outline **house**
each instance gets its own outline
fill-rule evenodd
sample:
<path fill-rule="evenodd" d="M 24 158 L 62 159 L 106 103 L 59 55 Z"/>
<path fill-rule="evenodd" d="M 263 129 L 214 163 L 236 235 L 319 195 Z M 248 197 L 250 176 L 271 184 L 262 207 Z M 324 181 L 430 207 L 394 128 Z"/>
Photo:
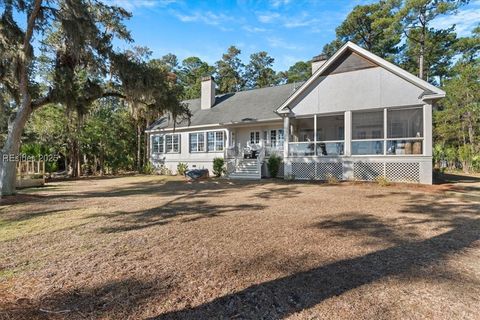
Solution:
<path fill-rule="evenodd" d="M 175 172 L 178 162 L 188 163 L 189 168 L 211 168 L 214 157 L 225 157 L 228 176 L 232 178 L 260 178 L 268 175 L 266 159 L 275 153 L 284 159 L 280 174 L 286 178 L 307 180 L 314 179 L 323 180 L 333 177 L 339 180 L 375 180 L 382 176 L 391 181 L 411 182 L 432 184 L 432 107 L 437 100 L 445 96 L 445 92 L 387 61 L 352 43 L 348 42 L 329 59 L 319 55 L 312 60 L 312 75 L 305 83 L 288 84 L 215 96 L 215 84 L 211 77 L 202 78 L 201 99 L 185 101 L 192 112 L 191 124 L 184 121 L 174 126 L 170 118 L 164 117 L 155 122 L 147 131 L 150 137 L 150 160 L 157 167 L 163 166 Z"/>

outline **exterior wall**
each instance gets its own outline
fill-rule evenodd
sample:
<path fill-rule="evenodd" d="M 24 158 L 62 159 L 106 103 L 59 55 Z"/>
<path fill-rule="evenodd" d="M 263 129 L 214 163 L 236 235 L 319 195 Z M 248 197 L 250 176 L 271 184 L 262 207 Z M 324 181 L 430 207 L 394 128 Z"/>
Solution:
<path fill-rule="evenodd" d="M 319 77 L 311 86 L 311 90 L 307 90 L 296 99 L 290 106 L 295 116 L 314 114 L 342 112 L 349 110 L 356 110 L 415 105 L 423 105 L 424 103 L 420 98 L 424 90 L 390 72 L 380 67 L 371 68 Z"/>
<path fill-rule="evenodd" d="M 261 141 L 264 137 L 264 131 L 267 131 L 267 142 L 270 142 L 270 131 L 273 130 L 283 129 L 283 121 L 279 118 L 278 122 L 268 123 L 269 124 L 253 125 L 248 127 L 244 127 L 230 128 L 230 131 L 235 133 L 235 144 L 241 143 L 242 147 L 246 145 L 247 141 L 250 141 L 250 132 L 255 131 L 259 131 Z"/>
<path fill-rule="evenodd" d="M 180 134 L 180 153 L 166 153 L 157 155 L 150 153 L 150 162 L 158 169 L 163 165 L 174 173 L 177 173 L 177 166 L 179 162 L 186 163 L 189 169 L 207 169 L 211 172 L 213 169 L 213 159 L 217 157 L 224 157 L 224 151 L 214 152 L 189 152 L 189 134 L 195 132 L 224 131 L 226 139 L 225 146 L 228 146 L 229 142 L 229 132 L 227 128 L 223 127 L 219 127 L 214 129 L 210 128 L 202 130 L 203 129 L 181 130 L 174 131 L 175 134 Z M 150 150 L 152 150 L 152 136 L 159 134 L 164 134 L 173 133 L 170 129 L 169 131 L 162 131 L 150 134 Z"/>

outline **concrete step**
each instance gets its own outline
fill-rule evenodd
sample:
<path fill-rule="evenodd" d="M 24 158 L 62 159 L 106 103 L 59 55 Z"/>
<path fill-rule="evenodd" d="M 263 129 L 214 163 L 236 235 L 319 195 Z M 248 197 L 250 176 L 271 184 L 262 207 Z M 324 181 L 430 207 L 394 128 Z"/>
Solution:
<path fill-rule="evenodd" d="M 233 173 L 229 175 L 229 178 L 234 179 L 240 179 L 253 180 L 257 180 L 261 179 L 261 178 L 260 174 L 253 174 L 237 173 Z"/>

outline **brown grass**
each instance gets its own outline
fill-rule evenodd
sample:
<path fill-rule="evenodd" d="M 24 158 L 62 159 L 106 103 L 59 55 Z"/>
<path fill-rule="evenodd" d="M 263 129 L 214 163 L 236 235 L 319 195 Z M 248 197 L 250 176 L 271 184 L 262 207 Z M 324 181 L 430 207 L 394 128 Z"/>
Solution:
<path fill-rule="evenodd" d="M 353 183 L 327 184 L 270 181 L 254 182 L 236 182 L 213 180 L 190 184 L 179 178 L 138 176 L 110 179 L 98 179 L 60 182 L 43 189 L 24 190 L 20 195 L 0 201 L 0 319 L 97 319 L 133 319 L 144 318 L 167 319 L 344 319 L 422 319 L 478 319 L 480 300 L 480 204 L 447 197 L 436 187 Z"/>

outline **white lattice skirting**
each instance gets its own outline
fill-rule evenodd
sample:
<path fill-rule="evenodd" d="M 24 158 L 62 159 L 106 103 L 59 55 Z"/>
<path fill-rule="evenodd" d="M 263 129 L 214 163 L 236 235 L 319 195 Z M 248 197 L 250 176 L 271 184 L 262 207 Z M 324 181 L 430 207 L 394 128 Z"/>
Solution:
<path fill-rule="evenodd" d="M 382 160 L 373 161 L 369 160 L 340 160 L 332 161 L 315 159 L 311 160 L 307 159 L 293 159 L 285 163 L 285 172 L 291 174 L 294 179 L 305 180 L 326 180 L 331 177 L 342 180 L 376 181 L 379 177 L 383 177 L 392 182 L 427 183 L 431 183 L 431 160 L 427 158 L 416 161 L 403 159 Z"/>

